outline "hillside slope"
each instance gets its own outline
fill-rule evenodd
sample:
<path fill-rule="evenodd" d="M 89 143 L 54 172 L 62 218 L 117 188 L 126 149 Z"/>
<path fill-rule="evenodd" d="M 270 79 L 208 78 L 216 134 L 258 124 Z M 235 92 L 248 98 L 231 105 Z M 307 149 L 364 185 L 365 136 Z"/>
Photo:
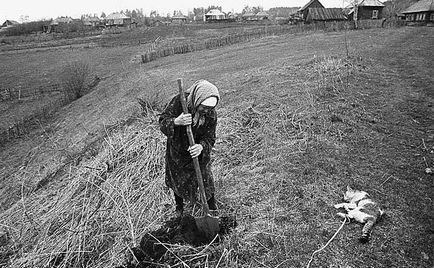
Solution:
<path fill-rule="evenodd" d="M 125 248 L 137 245 L 143 235 L 156 228 L 173 215 L 173 206 L 170 193 L 163 185 L 163 164 L 164 136 L 159 132 L 154 115 L 141 116 L 136 97 L 154 101 L 160 108 L 170 95 L 176 94 L 176 78 L 183 78 L 186 86 L 201 78 L 214 82 L 222 91 L 222 102 L 219 108 L 218 139 L 214 156 L 214 172 L 222 213 L 236 213 L 238 227 L 208 256 L 197 261 L 183 254 L 180 246 L 171 247 L 177 257 L 165 258 L 173 264 L 187 262 L 192 267 L 216 266 L 223 267 L 300 267 L 306 265 L 314 251 L 326 243 L 342 223 L 332 205 L 339 202 L 347 184 L 369 192 L 385 206 L 387 216 L 376 226 L 370 244 L 362 245 L 357 242 L 361 226 L 357 224 L 346 225 L 332 243 L 313 259 L 312 266 L 320 267 L 433 267 L 432 176 L 424 173 L 426 167 L 433 167 L 434 125 L 433 67 L 431 63 L 434 33 L 432 28 L 398 28 L 348 32 L 348 59 L 343 33 L 317 33 L 266 38 L 249 43 L 219 49 L 169 57 L 134 68 L 128 67 L 118 76 L 99 84 L 97 90 L 62 109 L 55 120 L 31 136 L 9 145 L 1 154 L 2 164 L 15 157 L 15 162 L 3 168 L 8 174 L 2 182 L 1 228 L 10 235 L 1 259 L 9 267 L 108 267 L 122 264 Z"/>

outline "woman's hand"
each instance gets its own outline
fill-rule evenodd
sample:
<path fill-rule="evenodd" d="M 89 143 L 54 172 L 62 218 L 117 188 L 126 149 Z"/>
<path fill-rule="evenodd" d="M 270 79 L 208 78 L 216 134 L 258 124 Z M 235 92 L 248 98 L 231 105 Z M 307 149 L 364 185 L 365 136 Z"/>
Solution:
<path fill-rule="evenodd" d="M 201 153 L 203 149 L 203 146 L 200 144 L 194 144 L 194 145 L 189 147 L 188 150 L 189 151 L 192 158 L 198 157 Z"/>
<path fill-rule="evenodd" d="M 174 120 L 174 124 L 178 126 L 182 126 L 191 125 L 192 121 L 192 115 L 188 113 L 186 114 L 182 113 Z"/>

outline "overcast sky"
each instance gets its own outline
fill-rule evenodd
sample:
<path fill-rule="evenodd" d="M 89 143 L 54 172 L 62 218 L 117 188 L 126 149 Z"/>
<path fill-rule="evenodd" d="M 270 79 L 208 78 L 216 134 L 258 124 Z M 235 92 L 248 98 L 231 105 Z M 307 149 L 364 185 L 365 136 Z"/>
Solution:
<path fill-rule="evenodd" d="M 195 8 L 200 7 L 207 7 L 211 5 L 221 6 L 224 12 L 232 11 L 241 12 L 244 6 L 261 6 L 266 10 L 273 7 L 301 7 L 310 0 L 212 0 L 157 0 L 153 1 L 135 0 L 67 0 L 69 1 L 57 0 L 2 0 L 0 4 L 0 24 L 7 19 L 20 21 L 23 16 L 29 16 L 29 20 L 34 20 L 55 18 L 59 16 L 70 16 L 74 18 L 78 18 L 83 14 L 97 14 L 98 16 L 103 12 L 107 14 L 127 9 L 131 10 L 136 9 L 143 9 L 145 15 L 149 15 L 150 10 L 157 10 L 160 15 L 172 14 L 174 10 L 180 10 L 186 15 Z M 345 0 L 319 0 L 326 7 L 342 7 Z"/>

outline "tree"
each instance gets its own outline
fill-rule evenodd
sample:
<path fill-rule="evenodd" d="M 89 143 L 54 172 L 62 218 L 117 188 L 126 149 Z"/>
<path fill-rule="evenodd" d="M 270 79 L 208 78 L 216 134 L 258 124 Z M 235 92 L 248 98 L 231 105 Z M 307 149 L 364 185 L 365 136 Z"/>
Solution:
<path fill-rule="evenodd" d="M 250 13 L 251 11 L 251 7 L 247 5 L 242 9 L 242 14 Z"/>
<path fill-rule="evenodd" d="M 210 10 L 215 9 L 222 11 L 222 7 L 221 6 L 217 6 L 211 5 L 212 6 L 207 6 L 209 7 L 204 10 L 204 14 L 208 13 Z"/>
<path fill-rule="evenodd" d="M 252 7 L 252 9 L 253 13 L 257 14 L 258 12 L 262 12 L 263 11 L 263 7 L 258 6 L 256 7 Z"/>
<path fill-rule="evenodd" d="M 350 5 L 353 9 L 353 18 L 355 25 L 356 30 L 358 27 L 358 14 L 359 4 L 360 4 L 359 0 L 347 0 Z"/>
<path fill-rule="evenodd" d="M 174 16 L 178 16 L 176 15 L 181 16 L 183 15 L 181 11 L 179 10 L 174 10 L 173 15 Z"/>
<path fill-rule="evenodd" d="M 137 19 L 137 14 L 136 10 L 132 10 L 131 13 L 131 18 L 136 19 Z"/>
<path fill-rule="evenodd" d="M 107 15 L 103 12 L 102 12 L 100 17 L 103 18 L 107 17 L 105 16 Z"/>
<path fill-rule="evenodd" d="M 150 17 L 153 18 L 159 17 L 158 16 L 158 14 L 156 10 L 152 10 L 150 13 Z"/>
<path fill-rule="evenodd" d="M 263 8 L 259 6 L 255 7 L 251 7 L 247 5 L 243 8 L 242 13 L 243 14 L 249 13 L 253 13 L 255 14 L 259 12 L 263 11 Z"/>
<path fill-rule="evenodd" d="M 29 16 L 27 15 L 21 15 L 19 20 L 20 20 L 21 23 L 25 23 L 29 22 Z"/>
<path fill-rule="evenodd" d="M 205 13 L 205 9 L 202 7 L 198 7 L 200 8 L 193 8 L 193 12 L 194 16 L 199 17 L 199 16 L 203 16 Z"/>
<path fill-rule="evenodd" d="M 383 10 L 383 15 L 388 18 L 395 18 L 396 16 L 399 11 L 404 9 L 409 6 L 401 7 L 399 5 L 398 0 L 389 0 L 383 3 L 385 6 L 385 8 Z"/>

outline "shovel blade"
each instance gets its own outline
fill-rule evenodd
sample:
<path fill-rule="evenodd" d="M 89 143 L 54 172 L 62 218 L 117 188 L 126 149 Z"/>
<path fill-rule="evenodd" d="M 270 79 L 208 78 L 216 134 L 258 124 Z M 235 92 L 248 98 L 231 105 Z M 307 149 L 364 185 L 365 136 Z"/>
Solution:
<path fill-rule="evenodd" d="M 200 231 L 205 234 L 208 239 L 211 239 L 215 237 L 218 233 L 220 229 L 219 224 L 219 219 L 208 215 L 203 217 L 195 218 L 197 227 L 198 227 L 199 231 Z"/>

